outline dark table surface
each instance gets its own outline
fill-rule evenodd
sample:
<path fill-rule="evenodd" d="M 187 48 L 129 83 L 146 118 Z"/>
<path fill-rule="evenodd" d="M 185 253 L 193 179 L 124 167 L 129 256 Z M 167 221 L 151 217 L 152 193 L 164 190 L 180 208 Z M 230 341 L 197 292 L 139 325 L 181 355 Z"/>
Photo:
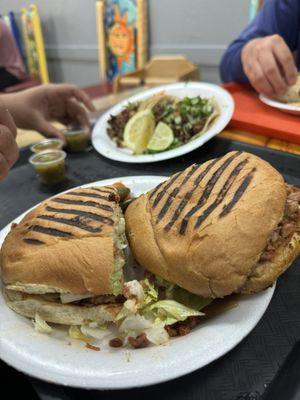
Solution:
<path fill-rule="evenodd" d="M 62 387 L 40 381 L 17 372 L 3 363 L 0 364 L 0 373 L 6 383 L 10 381 L 15 383 L 10 390 L 23 388 L 23 392 L 28 398 L 57 399 L 141 399 L 166 398 L 174 400 L 184 399 L 227 400 L 235 399 L 244 400 L 258 400 L 293 346 L 300 337 L 300 264 L 298 259 L 279 280 L 272 300 L 265 314 L 254 330 L 236 347 L 226 355 L 211 364 L 184 377 L 162 384 L 144 388 L 116 391 L 89 391 Z M 178 158 L 157 163 L 145 164 L 122 164 L 102 157 L 92 150 L 79 154 L 69 154 L 67 160 L 68 169 L 67 173 L 68 177 L 67 181 L 53 188 L 48 188 L 38 183 L 34 172 L 27 161 L 30 154 L 29 149 L 22 150 L 20 158 L 6 180 L 0 183 L 0 227 L 2 228 L 20 214 L 46 198 L 59 192 L 82 184 L 108 178 L 133 175 L 169 175 L 195 162 L 201 163 L 232 150 L 241 150 L 253 153 L 268 161 L 283 174 L 287 182 L 300 186 L 300 157 L 271 149 L 219 138 L 215 138 L 199 149 Z"/>

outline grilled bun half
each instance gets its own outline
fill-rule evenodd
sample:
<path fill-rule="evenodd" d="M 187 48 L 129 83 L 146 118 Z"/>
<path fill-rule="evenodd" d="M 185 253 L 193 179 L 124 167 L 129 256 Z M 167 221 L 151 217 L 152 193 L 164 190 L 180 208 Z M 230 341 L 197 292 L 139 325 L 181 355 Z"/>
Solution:
<path fill-rule="evenodd" d="M 299 253 L 299 202 L 293 222 L 293 228 L 282 241 L 280 224 L 285 224 L 285 215 L 289 191 L 296 197 L 300 194 L 295 188 L 287 188 L 282 177 L 271 165 L 254 155 L 243 152 L 230 152 L 223 157 L 211 160 L 201 165 L 193 165 L 182 172 L 176 174 L 130 204 L 125 213 L 127 238 L 134 256 L 143 267 L 166 280 L 176 284 L 193 293 L 207 297 L 219 298 L 237 292 L 252 293 L 263 289 L 273 283 Z M 280 239 L 271 241 L 276 230 Z"/>
<path fill-rule="evenodd" d="M 79 188 L 59 195 L 47 200 L 26 215 L 20 223 L 12 227 L 3 244 L 1 251 L 1 269 L 8 305 L 16 311 L 31 318 L 36 311 L 47 317 L 46 320 L 59 323 L 67 323 L 86 318 L 96 313 L 94 306 L 98 306 L 98 314 L 105 313 L 109 309 L 115 310 L 117 306 L 107 307 L 107 295 L 114 301 L 114 297 L 122 292 L 123 277 L 122 268 L 124 264 L 125 222 L 118 203 L 120 199 L 117 188 L 112 185 L 103 187 Z"/>

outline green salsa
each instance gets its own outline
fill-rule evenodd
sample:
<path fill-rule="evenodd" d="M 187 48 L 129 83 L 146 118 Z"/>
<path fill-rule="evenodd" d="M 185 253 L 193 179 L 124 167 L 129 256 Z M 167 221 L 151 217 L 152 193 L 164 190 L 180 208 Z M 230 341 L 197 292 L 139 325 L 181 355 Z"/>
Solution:
<path fill-rule="evenodd" d="M 66 152 L 59 150 L 54 151 L 50 151 L 36 154 L 31 157 L 29 161 L 34 167 L 42 183 L 49 185 L 53 185 L 63 181 L 65 178 L 65 162 Z"/>
<path fill-rule="evenodd" d="M 84 151 L 87 147 L 89 143 L 89 141 L 88 128 L 77 128 L 66 130 L 63 132 L 65 137 L 66 143 L 66 147 L 67 151 L 74 152 L 80 152 Z"/>
<path fill-rule="evenodd" d="M 34 153 L 39 153 L 43 151 L 52 150 L 61 150 L 63 147 L 63 141 L 60 139 L 46 139 L 31 146 L 31 151 Z"/>

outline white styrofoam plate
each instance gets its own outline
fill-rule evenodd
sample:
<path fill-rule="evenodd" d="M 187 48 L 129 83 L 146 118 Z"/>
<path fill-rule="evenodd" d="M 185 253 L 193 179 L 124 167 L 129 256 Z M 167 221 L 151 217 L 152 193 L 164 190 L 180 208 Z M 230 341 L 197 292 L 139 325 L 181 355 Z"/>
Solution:
<path fill-rule="evenodd" d="M 260 94 L 259 97 L 260 100 L 265 104 L 271 107 L 278 109 L 283 112 L 285 112 L 291 114 L 300 116 L 300 103 L 299 101 L 299 105 L 285 103 L 274 100 L 262 94 Z"/>
<path fill-rule="evenodd" d="M 222 356 L 238 344 L 255 326 L 261 318 L 266 310 L 274 292 L 274 286 L 256 295 L 244 296 L 239 302 L 237 307 L 201 324 L 186 336 L 171 339 L 169 345 L 134 350 L 123 348 L 115 349 L 109 348 L 107 337 L 95 345 L 100 345 L 101 351 L 95 351 L 85 348 L 83 343 L 75 340 L 71 340 L 67 335 L 67 328 L 54 327 L 54 332 L 49 336 L 35 332 L 30 320 L 15 313 L 6 306 L 3 296 L 0 295 L 0 358 L 17 369 L 32 376 L 54 383 L 76 387 L 99 389 L 115 389 L 136 387 L 159 383 L 187 374 L 208 364 Z M 123 177 L 95 182 L 84 186 L 111 184 L 117 181 L 121 181 L 132 189 L 134 195 L 138 195 L 152 188 L 167 177 L 149 176 L 138 176 L 136 177 Z M 0 232 L 0 246 L 10 229 L 10 224 Z M 24 217 L 25 213 L 13 221 L 17 223 Z"/>
<path fill-rule="evenodd" d="M 219 86 L 211 84 L 199 82 L 181 82 L 157 87 L 146 90 L 127 99 L 120 102 L 105 113 L 96 123 L 93 130 L 91 139 L 94 147 L 99 153 L 108 158 L 122 162 L 133 163 L 146 163 L 159 161 L 173 158 L 190 152 L 201 146 L 213 137 L 222 131 L 229 122 L 232 116 L 234 108 L 234 102 L 232 96 L 224 89 Z M 115 143 L 111 140 L 107 133 L 107 122 L 111 115 L 116 115 L 130 102 L 140 101 L 150 97 L 163 90 L 166 94 L 182 98 L 186 96 L 192 97 L 199 95 L 205 98 L 214 98 L 218 104 L 220 109 L 220 114 L 215 120 L 207 131 L 203 135 L 192 141 L 175 149 L 154 154 L 142 155 L 133 155 L 130 149 L 126 149 L 118 148 Z"/>

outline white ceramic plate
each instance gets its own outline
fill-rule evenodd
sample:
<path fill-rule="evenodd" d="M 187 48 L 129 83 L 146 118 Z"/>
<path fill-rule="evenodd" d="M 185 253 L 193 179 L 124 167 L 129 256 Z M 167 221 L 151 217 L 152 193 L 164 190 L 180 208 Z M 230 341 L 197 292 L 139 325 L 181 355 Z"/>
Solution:
<path fill-rule="evenodd" d="M 285 112 L 291 114 L 300 116 L 300 103 L 299 101 L 299 105 L 288 104 L 273 100 L 266 96 L 262 94 L 260 94 L 259 97 L 262 102 L 271 107 L 278 109 L 283 112 Z"/>
<path fill-rule="evenodd" d="M 109 347 L 105 338 L 99 344 L 102 351 L 94 351 L 86 349 L 83 343 L 69 338 L 66 333 L 66 329 L 54 328 L 54 333 L 49 336 L 38 333 L 34 331 L 30 320 L 16 314 L 7 307 L 2 296 L 0 294 L 0 357 L 6 362 L 17 369 L 35 377 L 54 383 L 77 387 L 99 389 L 115 389 L 136 387 L 159 383 L 184 375 L 208 364 L 222 356 L 239 343 L 255 326 L 263 315 L 272 297 L 274 290 L 274 286 L 256 295 L 244 296 L 236 308 L 230 310 L 215 318 L 203 323 L 193 330 L 189 335 L 171 339 L 169 345 L 134 350 L 124 349 L 113 349 Z M 84 186 L 110 184 L 116 181 L 122 181 L 137 195 L 150 189 L 166 178 L 151 176 L 139 176 L 135 177 L 118 178 L 91 183 Z M 0 245 L 10 229 L 10 224 L 0 232 Z M 19 222 L 23 215 L 12 222 Z"/>
<path fill-rule="evenodd" d="M 92 143 L 94 147 L 99 153 L 108 158 L 122 162 L 135 163 L 144 163 L 155 162 L 172 158 L 188 153 L 203 145 L 203 144 L 222 131 L 231 119 L 234 108 L 234 104 L 232 96 L 224 89 L 216 85 L 198 82 L 183 82 L 179 83 L 161 86 L 146 90 L 119 103 L 106 112 L 97 122 L 94 127 L 92 134 Z M 118 114 L 128 102 L 133 102 L 142 100 L 148 98 L 161 91 L 165 91 L 166 94 L 177 96 L 181 98 L 188 96 L 192 97 L 199 95 L 206 98 L 214 98 L 218 104 L 220 109 L 220 115 L 215 120 L 207 131 L 200 137 L 186 144 L 175 149 L 154 154 L 144 155 L 133 155 L 131 150 L 118 148 L 115 143 L 111 140 L 107 134 L 107 122 L 110 116 Z"/>

